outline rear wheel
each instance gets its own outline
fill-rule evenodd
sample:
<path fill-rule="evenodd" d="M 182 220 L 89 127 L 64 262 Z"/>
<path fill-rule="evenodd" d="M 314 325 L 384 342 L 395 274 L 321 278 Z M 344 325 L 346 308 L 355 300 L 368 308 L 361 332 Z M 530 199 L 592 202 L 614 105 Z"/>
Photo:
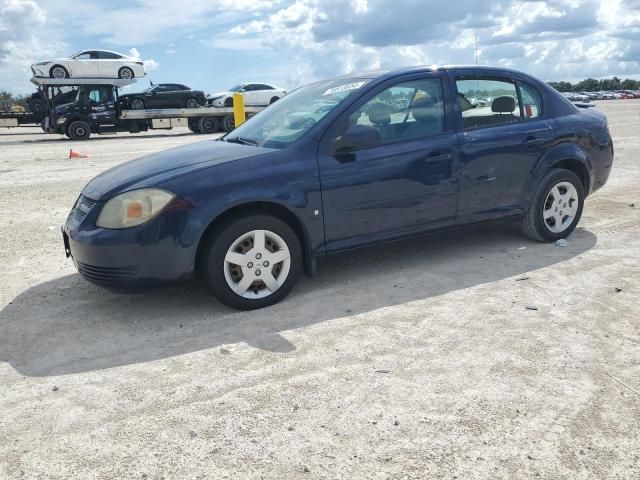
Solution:
<path fill-rule="evenodd" d="M 119 69 L 118 76 L 121 79 L 133 79 L 134 77 L 134 73 L 132 69 L 128 67 L 123 67 Z"/>
<path fill-rule="evenodd" d="M 188 119 L 188 128 L 194 133 L 202 133 L 200 128 L 200 124 L 198 120 L 199 119 Z"/>
<path fill-rule="evenodd" d="M 60 65 L 54 65 L 50 70 L 50 77 L 52 78 L 61 79 L 68 78 L 69 74 L 66 68 Z"/>
<path fill-rule="evenodd" d="M 580 179 L 574 172 L 564 169 L 554 169 L 546 174 L 540 181 L 533 194 L 525 217 L 522 222 L 521 227 L 525 235 L 535 240 L 543 242 L 552 242 L 570 235 L 576 227 L 580 219 L 584 203 L 584 188 Z"/>
<path fill-rule="evenodd" d="M 210 116 L 208 117 L 203 117 L 200 119 L 199 126 L 200 131 L 205 134 L 209 134 L 217 132 L 219 128 L 219 122 L 217 117 Z"/>
<path fill-rule="evenodd" d="M 91 134 L 90 126 L 87 122 L 81 121 L 74 121 L 68 126 L 67 130 L 67 134 L 71 140 L 84 140 L 89 138 Z"/>
<path fill-rule="evenodd" d="M 279 100 L 279 97 L 274 97 L 270 100 L 269 104 L 272 104 Z"/>
<path fill-rule="evenodd" d="M 209 238 L 203 259 L 203 271 L 206 283 L 218 299 L 227 306 L 242 310 L 249 310 L 269 306 L 283 299 L 293 287 L 302 272 L 302 256 L 300 243 L 295 233 L 290 226 L 278 218 L 267 215 L 251 215 L 228 222 L 215 231 Z"/>
<path fill-rule="evenodd" d="M 185 103 L 186 108 L 196 108 L 198 107 L 198 103 L 196 99 L 192 97 L 190 98 L 188 98 Z"/>

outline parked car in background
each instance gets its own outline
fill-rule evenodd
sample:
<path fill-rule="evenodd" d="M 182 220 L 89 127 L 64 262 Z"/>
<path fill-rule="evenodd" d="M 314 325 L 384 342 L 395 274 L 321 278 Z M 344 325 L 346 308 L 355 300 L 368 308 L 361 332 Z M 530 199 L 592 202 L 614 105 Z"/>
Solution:
<path fill-rule="evenodd" d="M 205 141 L 153 154 L 117 166 L 95 177 L 85 186 L 68 216 L 63 232 L 64 249 L 84 279 L 120 292 L 137 286 L 191 279 L 197 272 L 222 303 L 243 310 L 268 306 L 284 298 L 304 271 L 314 273 L 316 258 L 359 247 L 491 221 L 518 220 L 525 235 L 537 241 L 552 242 L 570 235 L 580 220 L 586 196 L 605 185 L 613 164 L 613 146 L 605 115 L 592 109 L 579 109 L 546 84 L 526 74 L 506 69 L 475 66 L 471 67 L 418 67 L 345 76 L 301 87 L 217 141 Z M 469 102 L 481 92 L 485 105 Z"/>
<path fill-rule="evenodd" d="M 195 108 L 206 105 L 206 96 L 204 92 L 199 90 L 194 90 L 187 86 L 180 84 L 163 83 L 150 86 L 150 87 L 142 92 L 122 95 L 119 97 L 124 109 L 141 110 L 145 109 L 166 108 Z"/>
<path fill-rule="evenodd" d="M 31 68 L 34 76 L 39 77 L 64 78 L 111 78 L 130 79 L 143 77 L 147 74 L 144 69 L 144 63 L 140 60 L 117 52 L 105 50 L 83 50 L 67 58 L 59 58 L 36 63 Z"/>
<path fill-rule="evenodd" d="M 616 92 L 621 96 L 622 99 L 632 99 L 636 98 L 636 97 L 633 92 L 626 90 L 621 90 Z"/>
<path fill-rule="evenodd" d="M 591 99 L 590 98 L 589 96 L 583 94 L 572 92 L 563 92 L 562 95 L 570 101 L 572 102 L 576 102 L 589 103 Z"/>
<path fill-rule="evenodd" d="M 285 96 L 287 92 L 282 88 L 268 84 L 262 83 L 248 83 L 237 85 L 225 92 L 219 92 L 208 97 L 207 101 L 210 105 L 218 107 L 229 107 L 233 106 L 233 97 L 234 93 L 242 93 L 244 97 L 244 104 L 248 106 L 263 106 L 271 104 Z"/>

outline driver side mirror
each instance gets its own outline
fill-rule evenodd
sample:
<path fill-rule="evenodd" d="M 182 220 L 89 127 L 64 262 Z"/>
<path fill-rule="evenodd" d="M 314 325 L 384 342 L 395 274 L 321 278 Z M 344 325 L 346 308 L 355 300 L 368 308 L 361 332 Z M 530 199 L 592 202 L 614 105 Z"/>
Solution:
<path fill-rule="evenodd" d="M 343 154 L 350 153 L 357 149 L 375 145 L 380 142 L 381 138 L 379 131 L 375 128 L 363 125 L 356 125 L 351 127 L 341 136 L 336 138 L 333 147 L 333 152 L 337 154 Z"/>

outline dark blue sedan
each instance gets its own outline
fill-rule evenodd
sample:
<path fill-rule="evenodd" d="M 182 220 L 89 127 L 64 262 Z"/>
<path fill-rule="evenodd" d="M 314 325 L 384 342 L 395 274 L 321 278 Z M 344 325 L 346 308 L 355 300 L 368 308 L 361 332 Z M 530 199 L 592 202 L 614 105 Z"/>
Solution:
<path fill-rule="evenodd" d="M 478 67 L 415 68 L 367 73 L 318 82 L 294 91 L 221 139 L 198 143 L 134 160 L 100 174 L 83 189 L 63 229 L 66 250 L 85 279 L 113 290 L 190 279 L 198 272 L 221 302 L 239 309 L 255 309 L 278 302 L 289 292 L 302 272 L 313 273 L 317 257 L 357 247 L 499 219 L 520 221 L 524 234 L 537 241 L 550 242 L 570 235 L 580 219 L 585 197 L 605 184 L 612 166 L 613 147 L 605 116 L 596 111 L 578 109 L 544 83 L 517 71 Z"/>

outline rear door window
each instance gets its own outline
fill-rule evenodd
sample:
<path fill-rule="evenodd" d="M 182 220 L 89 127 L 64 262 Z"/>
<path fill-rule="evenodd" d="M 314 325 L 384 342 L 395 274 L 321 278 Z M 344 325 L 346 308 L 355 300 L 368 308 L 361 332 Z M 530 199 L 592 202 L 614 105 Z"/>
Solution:
<path fill-rule="evenodd" d="M 479 77 L 477 78 L 460 78 L 456 80 L 457 93 L 462 117 L 462 125 L 464 129 L 486 127 L 517 122 L 522 120 L 516 84 L 508 79 L 486 78 Z"/>
<path fill-rule="evenodd" d="M 542 106 L 541 97 L 535 88 L 525 83 L 519 82 L 520 91 L 523 107 L 523 113 L 525 118 L 535 118 L 542 115 Z"/>

